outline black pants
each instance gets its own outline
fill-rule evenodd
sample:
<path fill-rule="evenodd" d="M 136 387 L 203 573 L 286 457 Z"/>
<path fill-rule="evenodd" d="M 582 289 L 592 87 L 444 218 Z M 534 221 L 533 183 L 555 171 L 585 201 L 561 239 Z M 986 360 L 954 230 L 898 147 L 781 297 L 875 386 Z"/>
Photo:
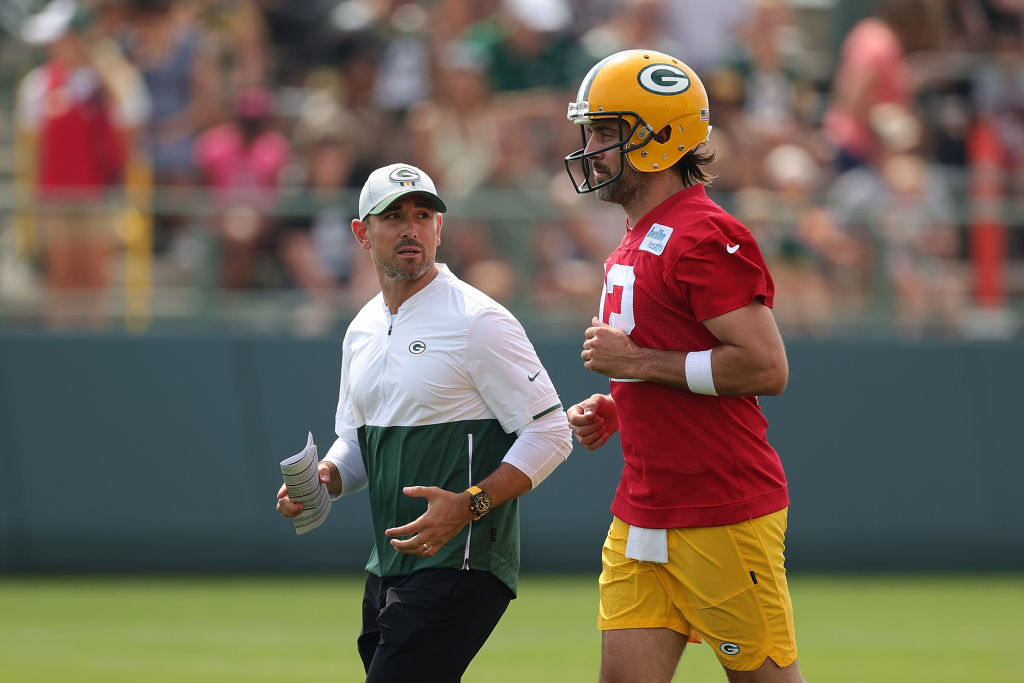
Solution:
<path fill-rule="evenodd" d="M 360 655 L 367 673 L 366 683 L 390 683 L 398 680 L 404 683 L 457 683 L 502 616 L 513 596 L 511 590 L 489 572 L 440 568 L 420 570 L 408 576 L 388 577 L 368 576 L 362 606 L 362 630 L 357 642 Z"/>

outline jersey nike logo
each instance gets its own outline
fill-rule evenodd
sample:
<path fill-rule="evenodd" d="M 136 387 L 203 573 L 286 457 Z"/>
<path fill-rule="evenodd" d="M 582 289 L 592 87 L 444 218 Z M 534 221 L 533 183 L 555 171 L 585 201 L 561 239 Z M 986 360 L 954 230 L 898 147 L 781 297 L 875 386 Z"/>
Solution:
<path fill-rule="evenodd" d="M 535 379 L 539 376 L 539 372 L 541 371 L 539 371 L 532 376 L 528 376 L 528 380 L 531 382 L 535 381 Z"/>
<path fill-rule="evenodd" d="M 733 254 L 737 252 L 741 245 L 737 244 L 733 245 L 727 243 L 726 249 L 728 253 Z"/>

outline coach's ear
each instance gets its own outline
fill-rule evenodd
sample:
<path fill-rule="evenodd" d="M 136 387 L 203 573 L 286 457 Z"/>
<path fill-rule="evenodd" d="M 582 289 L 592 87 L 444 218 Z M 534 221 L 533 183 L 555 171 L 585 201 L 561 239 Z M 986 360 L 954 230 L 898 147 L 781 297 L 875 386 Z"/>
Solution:
<path fill-rule="evenodd" d="M 353 219 L 351 226 L 353 234 L 362 248 L 367 250 L 371 248 L 370 242 L 366 235 L 368 227 L 367 223 L 358 219 Z"/>

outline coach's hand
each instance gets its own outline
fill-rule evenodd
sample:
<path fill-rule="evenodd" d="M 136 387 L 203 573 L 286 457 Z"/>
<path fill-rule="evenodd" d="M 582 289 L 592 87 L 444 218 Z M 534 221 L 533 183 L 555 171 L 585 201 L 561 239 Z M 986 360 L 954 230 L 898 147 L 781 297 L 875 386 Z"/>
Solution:
<path fill-rule="evenodd" d="M 414 521 L 402 526 L 385 530 L 385 535 L 392 539 L 390 543 L 398 552 L 426 557 L 432 557 L 466 525 L 473 519 L 469 506 L 469 494 L 465 492 L 456 493 L 433 486 L 410 486 L 403 488 L 403 493 L 410 497 L 427 499 L 427 511 Z"/>
<path fill-rule="evenodd" d="M 617 406 L 609 394 L 594 394 L 589 398 L 567 409 L 567 417 L 571 428 L 578 443 L 590 451 L 601 447 L 613 435 L 618 431 L 618 425 Z"/>
<path fill-rule="evenodd" d="M 320 481 L 326 484 L 329 492 L 332 496 L 340 495 L 342 488 L 342 482 L 339 471 L 333 463 L 325 461 L 320 461 L 317 467 Z M 277 510 L 283 517 L 293 518 L 299 515 L 305 506 L 288 498 L 286 485 L 282 484 L 277 494 Z"/>

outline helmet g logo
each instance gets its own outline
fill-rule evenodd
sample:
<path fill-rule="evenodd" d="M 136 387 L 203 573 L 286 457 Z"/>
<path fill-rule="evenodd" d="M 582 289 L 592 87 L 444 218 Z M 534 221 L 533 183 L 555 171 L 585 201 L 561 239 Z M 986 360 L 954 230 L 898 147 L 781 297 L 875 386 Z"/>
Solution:
<path fill-rule="evenodd" d="M 389 178 L 392 182 L 397 183 L 403 186 L 414 186 L 420 179 L 420 175 L 412 169 L 405 167 L 398 167 L 389 174 Z"/>
<path fill-rule="evenodd" d="M 660 95 L 675 95 L 686 91 L 690 86 L 690 78 L 681 68 L 668 64 L 652 64 L 642 69 L 638 74 L 637 79 L 640 86 L 649 92 Z"/>

